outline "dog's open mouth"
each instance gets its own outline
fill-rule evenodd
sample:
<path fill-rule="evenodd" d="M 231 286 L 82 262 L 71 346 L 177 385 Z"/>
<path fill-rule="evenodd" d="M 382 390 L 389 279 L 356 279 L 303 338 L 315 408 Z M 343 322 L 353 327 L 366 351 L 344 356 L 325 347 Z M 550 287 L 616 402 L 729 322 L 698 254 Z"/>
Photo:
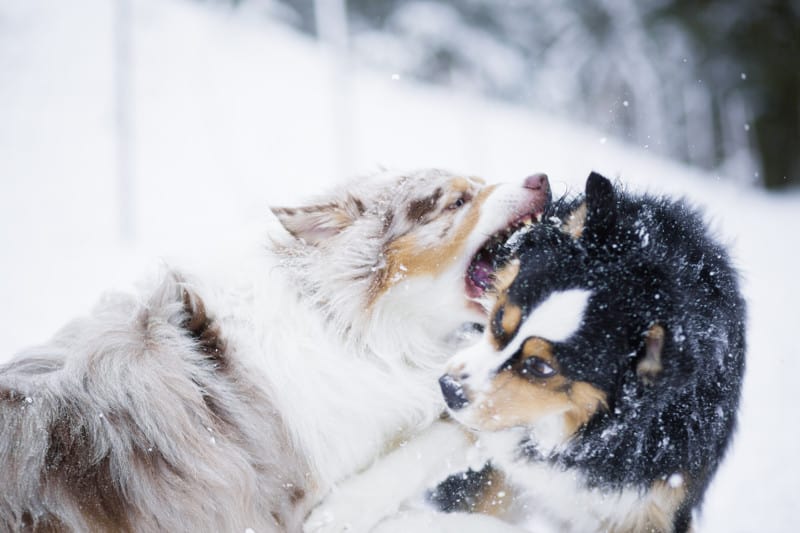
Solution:
<path fill-rule="evenodd" d="M 511 259 L 515 251 L 515 244 L 540 216 L 530 213 L 512 221 L 507 227 L 490 236 L 473 257 L 467 269 L 466 278 L 467 295 L 471 298 L 477 298 L 483 295 L 494 283 L 494 274 Z"/>

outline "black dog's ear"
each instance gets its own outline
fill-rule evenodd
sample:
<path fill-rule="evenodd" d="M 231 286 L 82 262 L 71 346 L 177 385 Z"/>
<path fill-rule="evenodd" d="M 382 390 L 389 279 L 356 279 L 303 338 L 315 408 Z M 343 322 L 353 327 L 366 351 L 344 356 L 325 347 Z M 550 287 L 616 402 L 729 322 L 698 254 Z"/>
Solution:
<path fill-rule="evenodd" d="M 644 355 L 637 364 L 636 372 L 638 377 L 647 385 L 652 385 L 663 369 L 662 358 L 662 352 L 664 347 L 665 335 L 665 330 L 661 325 L 655 324 L 649 328 L 645 335 L 645 351 Z"/>
<path fill-rule="evenodd" d="M 597 173 L 592 172 L 587 179 L 585 191 L 586 213 L 585 227 L 583 233 L 584 240 L 601 244 L 615 225 L 617 216 L 616 195 L 613 185 L 608 179 Z"/>

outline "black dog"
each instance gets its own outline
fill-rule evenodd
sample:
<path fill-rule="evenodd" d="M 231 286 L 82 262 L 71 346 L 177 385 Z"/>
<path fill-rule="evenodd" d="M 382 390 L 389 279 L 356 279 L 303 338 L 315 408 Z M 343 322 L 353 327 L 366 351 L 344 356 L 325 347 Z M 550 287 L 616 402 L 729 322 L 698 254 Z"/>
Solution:
<path fill-rule="evenodd" d="M 686 532 L 732 437 L 739 401 L 745 360 L 745 306 L 739 292 L 737 276 L 724 249 L 712 239 L 700 215 L 684 203 L 661 198 L 631 195 L 615 188 L 606 178 L 594 173 L 587 179 L 585 197 L 554 203 L 542 224 L 534 225 L 517 241 L 516 260 L 500 276 L 499 296 L 483 341 L 452 359 L 440 383 L 453 417 L 480 433 L 494 464 L 568 531 Z"/>

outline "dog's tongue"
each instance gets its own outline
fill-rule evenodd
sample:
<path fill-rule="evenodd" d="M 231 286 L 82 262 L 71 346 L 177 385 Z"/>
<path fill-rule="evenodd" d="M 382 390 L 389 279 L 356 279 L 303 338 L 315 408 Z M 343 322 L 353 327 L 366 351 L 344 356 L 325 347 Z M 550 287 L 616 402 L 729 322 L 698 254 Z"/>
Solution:
<path fill-rule="evenodd" d="M 486 289 L 491 283 L 491 277 L 494 271 L 494 270 L 490 261 L 481 259 L 474 263 L 471 272 L 470 276 L 475 285 L 482 289 Z"/>

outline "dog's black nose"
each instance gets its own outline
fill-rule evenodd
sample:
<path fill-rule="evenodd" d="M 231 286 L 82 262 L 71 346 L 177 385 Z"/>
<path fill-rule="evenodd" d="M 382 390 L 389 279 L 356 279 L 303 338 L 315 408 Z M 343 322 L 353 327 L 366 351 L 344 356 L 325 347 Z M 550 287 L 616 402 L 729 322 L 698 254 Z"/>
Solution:
<path fill-rule="evenodd" d="M 439 380 L 440 387 L 447 405 L 450 409 L 457 410 L 462 408 L 467 405 L 468 402 L 461 383 L 448 374 L 444 374 Z"/>

